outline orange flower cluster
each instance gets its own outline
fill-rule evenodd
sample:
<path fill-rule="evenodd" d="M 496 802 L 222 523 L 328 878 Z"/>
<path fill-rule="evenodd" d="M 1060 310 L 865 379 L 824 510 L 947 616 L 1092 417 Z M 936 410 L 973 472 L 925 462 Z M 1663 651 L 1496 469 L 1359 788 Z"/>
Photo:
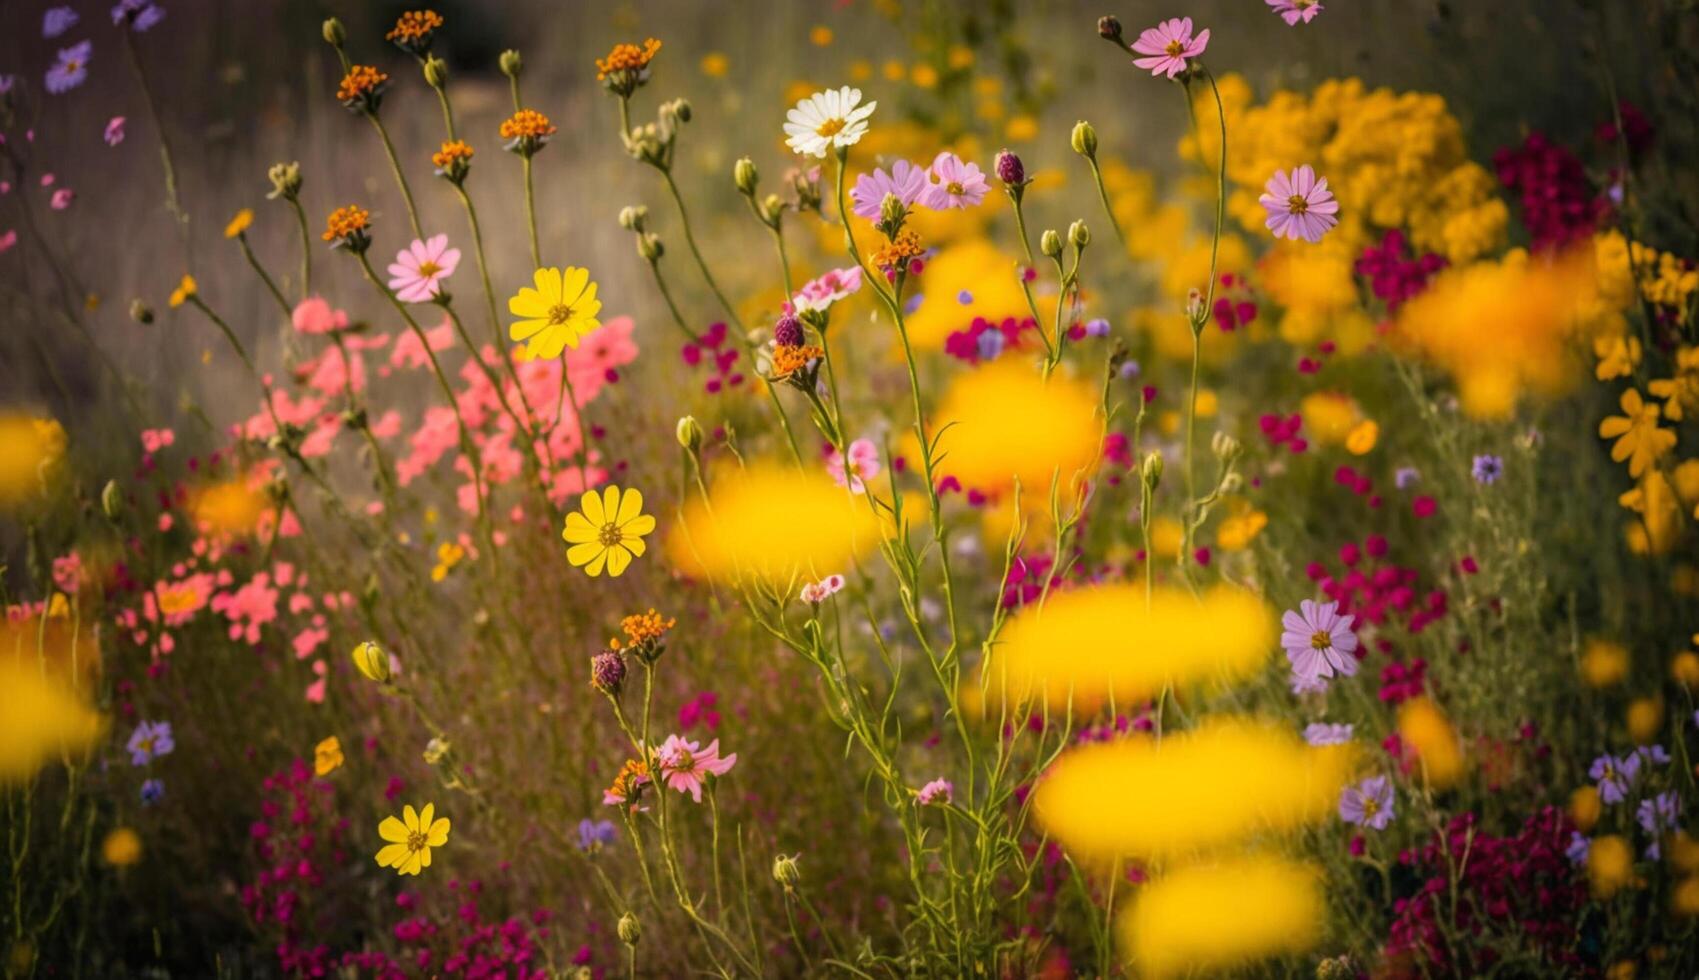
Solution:
<path fill-rule="evenodd" d="M 901 268 L 911 259 L 919 257 L 924 251 L 919 235 L 911 229 L 902 229 L 895 239 L 889 241 L 873 254 L 873 264 L 878 268 L 887 272 Z"/>
<path fill-rule="evenodd" d="M 386 40 L 403 45 L 417 44 L 430 38 L 433 32 L 443 26 L 445 20 L 433 10 L 414 10 L 405 12 L 399 17 L 395 25 L 385 36 Z"/>
<path fill-rule="evenodd" d="M 676 618 L 663 618 L 652 608 L 645 613 L 627 616 L 622 620 L 621 627 L 631 646 L 639 646 L 646 642 L 661 640 L 676 624 Z M 619 648 L 615 640 L 615 649 Z"/>
<path fill-rule="evenodd" d="M 812 345 L 804 345 L 795 347 L 783 346 L 774 347 L 771 357 L 772 377 L 776 379 L 783 378 L 803 369 L 812 361 L 824 357 L 823 347 Z"/>
<path fill-rule="evenodd" d="M 368 97 L 376 92 L 389 78 L 387 74 L 371 66 L 353 65 L 340 82 L 337 94 L 338 101 L 346 103 Z"/>
<path fill-rule="evenodd" d="M 369 226 L 369 212 L 354 204 L 338 208 L 328 216 L 326 230 L 322 236 L 324 241 L 330 242 L 346 239 L 365 231 Z"/>
<path fill-rule="evenodd" d="M 535 110 L 523 109 L 516 112 L 501 124 L 499 132 L 503 140 L 524 139 L 536 139 L 553 135 L 558 130 L 551 123 L 547 116 Z"/>
<path fill-rule="evenodd" d="M 605 59 L 597 59 L 598 81 L 605 81 L 610 74 L 621 72 L 637 72 L 646 68 L 661 48 L 662 42 L 654 38 L 647 38 L 641 47 L 625 43 L 616 44 Z"/>
<path fill-rule="evenodd" d="M 452 140 L 442 142 L 440 151 L 433 154 L 431 158 L 434 165 L 440 169 L 447 169 L 457 161 L 469 161 L 474 154 L 473 148 L 463 140 Z"/>

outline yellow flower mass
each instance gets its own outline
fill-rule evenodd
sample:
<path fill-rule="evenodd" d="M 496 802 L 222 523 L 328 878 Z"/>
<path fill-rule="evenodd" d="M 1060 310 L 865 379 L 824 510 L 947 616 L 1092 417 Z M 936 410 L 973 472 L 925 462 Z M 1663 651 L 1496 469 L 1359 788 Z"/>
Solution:
<path fill-rule="evenodd" d="M 510 325 L 510 339 L 526 344 L 525 357 L 529 359 L 550 359 L 560 356 L 565 348 L 577 348 L 581 339 L 598 328 L 600 323 L 596 318 L 602 304 L 597 298 L 597 284 L 591 281 L 587 270 L 577 267 L 541 268 L 534 271 L 534 287 L 522 287 L 508 302 L 510 313 L 521 318 Z"/>
<path fill-rule="evenodd" d="M 707 503 L 695 498 L 685 508 L 683 520 L 669 542 L 668 553 L 676 565 L 688 573 L 733 580 L 750 576 L 783 585 L 798 575 L 810 581 L 841 572 L 851 559 L 878 541 L 878 523 L 866 498 L 853 496 L 822 474 L 774 464 L 753 464 L 747 469 L 726 474 L 710 485 Z"/>
<path fill-rule="evenodd" d="M 635 488 L 622 490 L 616 486 L 609 486 L 599 491 L 592 490 L 581 497 L 579 510 L 566 515 L 562 537 L 568 543 L 567 559 L 574 567 L 582 567 L 589 576 L 597 577 L 605 570 L 610 577 L 619 577 L 636 557 L 641 557 L 647 550 L 643 537 L 655 530 L 656 518 L 642 513 L 643 494 Z"/>
<path fill-rule="evenodd" d="M 1326 913 L 1320 869 L 1275 857 L 1251 856 L 1178 870 L 1142 887 L 1118 925 L 1124 945 L 1141 976 L 1164 977 L 1232 967 L 1270 956 L 1301 953 L 1316 945 Z"/>
<path fill-rule="evenodd" d="M 47 480 L 65 453 L 66 439 L 64 430 L 56 420 L 17 413 L 0 413 L 0 507 L 5 507 L 42 493 L 46 489 Z"/>
<path fill-rule="evenodd" d="M 1101 443 L 1102 421 L 1095 393 L 1084 384 L 1056 375 L 1045 381 L 1033 366 L 1011 357 L 959 375 L 947 389 L 936 411 L 929 416 L 942 458 L 938 472 L 956 477 L 963 486 L 989 492 L 1011 489 L 1017 479 L 1027 500 L 1047 503 L 1054 478 L 1066 502 L 1069 488 L 1095 461 Z"/>
<path fill-rule="evenodd" d="M 314 770 L 317 776 L 322 777 L 342 766 L 345 761 L 339 738 L 335 736 L 330 736 L 318 743 L 315 747 Z"/>
<path fill-rule="evenodd" d="M 381 838 L 389 843 L 376 854 L 375 858 L 380 867 L 393 867 L 399 875 L 417 875 L 432 863 L 432 848 L 444 846 L 450 830 L 450 820 L 446 818 L 434 819 L 434 804 L 426 803 L 419 812 L 411 805 L 405 806 L 402 820 L 390 815 L 379 824 L 378 832 Z"/>

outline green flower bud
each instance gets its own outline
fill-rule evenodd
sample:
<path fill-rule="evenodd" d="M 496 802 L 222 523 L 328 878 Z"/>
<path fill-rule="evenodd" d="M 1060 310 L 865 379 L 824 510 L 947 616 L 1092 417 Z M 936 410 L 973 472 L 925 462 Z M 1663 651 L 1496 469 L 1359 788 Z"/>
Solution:
<path fill-rule="evenodd" d="M 744 157 L 735 162 L 734 169 L 734 182 L 739 192 L 747 196 L 754 196 L 759 180 L 759 173 L 753 161 L 749 157 Z"/>
<path fill-rule="evenodd" d="M 652 263 L 658 261 L 664 254 L 664 247 L 659 237 L 651 233 L 644 233 L 637 238 L 637 248 L 641 257 Z"/>
<path fill-rule="evenodd" d="M 325 41 L 332 46 L 339 49 L 344 45 L 346 38 L 346 31 L 341 21 L 333 16 L 325 20 L 322 25 L 322 35 Z"/>
<path fill-rule="evenodd" d="M 1083 220 L 1076 220 L 1070 225 L 1068 233 L 1071 244 L 1077 249 L 1083 249 L 1089 245 L 1091 238 L 1089 228 Z"/>
<path fill-rule="evenodd" d="M 356 646 L 352 654 L 353 661 L 358 671 L 368 679 L 381 684 L 388 684 L 392 675 L 389 655 L 374 641 L 365 641 Z"/>
<path fill-rule="evenodd" d="M 686 415 L 679 419 L 675 431 L 676 438 L 681 447 L 694 455 L 699 452 L 703 439 L 703 431 L 698 421 L 692 415 Z"/>
<path fill-rule="evenodd" d="M 1147 487 L 1153 491 L 1158 487 L 1163 473 L 1164 463 L 1162 455 L 1158 452 L 1152 451 L 1146 455 L 1141 467 L 1141 478 Z"/>
<path fill-rule="evenodd" d="M 444 60 L 432 54 L 425 61 L 423 67 L 424 78 L 431 87 L 439 89 L 445 85 L 448 79 L 448 68 Z"/>
<path fill-rule="evenodd" d="M 145 325 L 154 322 L 154 312 L 142 299 L 138 298 L 132 301 L 129 310 L 130 316 L 137 322 Z"/>
<path fill-rule="evenodd" d="M 1054 258 L 1058 257 L 1062 254 L 1063 248 L 1060 235 L 1053 229 L 1048 229 L 1042 233 L 1040 241 L 1040 252 L 1047 257 Z"/>
<path fill-rule="evenodd" d="M 1212 452 L 1220 459 L 1229 460 L 1236 458 L 1242 452 L 1242 447 L 1238 439 L 1224 431 L 1218 431 L 1212 436 L 1211 445 Z"/>
<path fill-rule="evenodd" d="M 628 911 L 617 922 L 617 934 L 621 942 L 628 946 L 635 946 L 641 938 L 641 923 L 634 914 Z"/>
<path fill-rule="evenodd" d="M 100 500 L 103 513 L 109 520 L 116 521 L 121 517 L 124 509 L 124 501 L 121 488 L 117 480 L 109 480 L 102 489 Z"/>
<path fill-rule="evenodd" d="M 637 232 L 643 232 L 648 212 L 645 206 L 626 206 L 619 211 L 618 219 L 620 226 L 626 229 Z"/>
<path fill-rule="evenodd" d="M 1081 121 L 1077 122 L 1071 133 L 1071 146 L 1076 153 L 1089 159 L 1094 159 L 1098 146 L 1097 135 L 1093 126 L 1088 121 Z"/>
<path fill-rule="evenodd" d="M 503 51 L 499 57 L 498 64 L 503 75 L 509 78 L 516 78 L 521 74 L 523 65 L 520 53 L 516 50 L 510 49 Z"/>

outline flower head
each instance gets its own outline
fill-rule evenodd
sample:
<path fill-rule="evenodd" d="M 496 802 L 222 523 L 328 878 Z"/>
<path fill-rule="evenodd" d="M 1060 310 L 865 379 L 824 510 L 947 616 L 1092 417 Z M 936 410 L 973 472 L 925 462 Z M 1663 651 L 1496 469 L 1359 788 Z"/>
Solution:
<path fill-rule="evenodd" d="M 617 829 L 611 821 L 605 820 L 598 821 L 585 818 L 579 822 L 577 847 L 584 853 L 594 853 L 615 842 L 618 838 Z"/>
<path fill-rule="evenodd" d="M 429 302 L 442 294 L 442 280 L 453 274 L 460 258 L 459 249 L 447 247 L 447 234 L 439 234 L 427 240 L 416 240 L 397 254 L 395 260 L 388 268 L 390 279 L 388 285 L 401 301 L 409 303 Z"/>
<path fill-rule="evenodd" d="M 431 159 L 437 175 L 455 183 L 463 181 L 469 171 L 470 161 L 474 154 L 473 148 L 463 140 L 450 140 L 442 143 L 439 151 L 432 154 Z"/>
<path fill-rule="evenodd" d="M 170 753 L 175 749 L 170 722 L 152 722 L 144 720 L 138 724 L 127 743 L 127 749 L 131 754 L 133 766 L 145 765 L 162 756 Z"/>
<path fill-rule="evenodd" d="M 608 486 L 602 490 L 585 493 L 580 500 L 580 509 L 567 515 L 562 537 L 568 544 L 567 559 L 574 567 L 583 567 L 590 577 L 600 576 L 605 569 L 612 578 L 621 575 L 634 558 L 644 555 L 646 547 L 643 537 L 656 529 L 655 517 L 642 513 L 643 496 L 636 488 L 623 491 L 617 486 Z"/>
<path fill-rule="evenodd" d="M 976 164 L 966 161 L 947 151 L 941 151 L 933 161 L 921 203 L 932 211 L 979 206 L 990 187 L 985 176 Z"/>
<path fill-rule="evenodd" d="M 111 10 L 112 21 L 114 25 L 126 26 L 135 32 L 145 32 L 164 19 L 165 11 L 160 5 L 149 0 L 120 0 Z"/>
<path fill-rule="evenodd" d="M 1359 643 L 1351 628 L 1355 616 L 1338 614 L 1338 602 L 1318 603 L 1312 600 L 1302 600 L 1299 611 L 1285 611 L 1282 621 L 1283 631 L 1280 641 L 1291 663 L 1295 677 L 1311 681 L 1334 676 L 1353 676 L 1357 670 L 1357 661 L 1353 655 Z"/>
<path fill-rule="evenodd" d="M 890 278 L 895 278 L 898 273 L 912 266 L 918 270 L 918 264 L 914 262 L 923 255 L 925 250 L 918 233 L 912 229 L 904 228 L 892 239 L 875 251 L 871 259 L 872 263 Z"/>
<path fill-rule="evenodd" d="M 998 153 L 994 161 L 994 169 L 999 179 L 1005 184 L 1015 188 L 1023 187 L 1026 182 L 1026 174 L 1023 162 L 1019 156 L 1012 151 L 1005 149 Z"/>
<path fill-rule="evenodd" d="M 1188 60 L 1201 56 L 1208 44 L 1210 32 L 1207 28 L 1194 37 L 1191 17 L 1170 19 L 1159 23 L 1156 27 L 1144 30 L 1131 47 L 1133 51 L 1146 57 L 1134 59 L 1137 67 L 1150 70 L 1153 76 L 1166 75 L 1171 80 L 1189 68 Z"/>
<path fill-rule="evenodd" d="M 46 71 L 44 83 L 47 92 L 55 94 L 62 94 L 81 85 L 88 75 L 88 64 L 92 50 L 92 42 L 86 40 L 58 51 L 55 64 Z"/>
<path fill-rule="evenodd" d="M 116 146 L 123 142 L 125 135 L 125 116 L 114 116 L 108 122 L 103 131 L 103 139 L 110 146 Z"/>
<path fill-rule="evenodd" d="M 233 239 L 243 234 L 251 227 L 254 217 L 253 210 L 246 208 L 242 208 L 234 215 L 225 228 L 224 232 L 226 239 Z"/>
<path fill-rule="evenodd" d="M 165 796 L 165 787 L 163 781 L 157 778 L 151 778 L 144 781 L 141 786 L 139 792 L 140 801 L 143 806 L 153 806 L 160 802 Z"/>
<path fill-rule="evenodd" d="M 1304 735 L 1306 743 L 1313 746 L 1336 745 L 1349 743 L 1353 737 L 1353 725 L 1346 724 L 1312 723 L 1305 728 Z"/>
<path fill-rule="evenodd" d="M 394 867 L 399 875 L 417 875 L 431 863 L 431 848 L 445 846 L 450 828 L 450 820 L 446 818 L 434 819 L 434 804 L 426 803 L 419 812 L 411 805 L 404 806 L 404 821 L 393 816 L 386 817 L 379 825 L 378 832 L 384 841 L 391 842 L 377 853 L 376 860 L 381 867 Z"/>
<path fill-rule="evenodd" d="M 596 59 L 597 79 L 611 92 L 623 98 L 628 98 L 650 78 L 649 65 L 662 47 L 662 42 L 654 38 L 647 38 L 641 46 L 627 43 L 616 44 L 605 58 Z"/>
<path fill-rule="evenodd" d="M 833 574 L 814 582 L 806 584 L 800 589 L 800 597 L 802 601 L 814 605 L 820 604 L 843 588 L 846 580 L 842 574 Z"/>
<path fill-rule="evenodd" d="M 951 782 L 942 778 L 937 778 L 924 785 L 916 794 L 916 802 L 921 806 L 936 805 L 947 805 L 953 801 L 953 786 Z"/>
<path fill-rule="evenodd" d="M 386 33 L 385 38 L 402 50 L 415 55 L 421 55 L 428 51 L 434 39 L 434 33 L 444 25 L 444 19 L 433 10 L 412 10 L 403 12 L 392 28 Z"/>
<path fill-rule="evenodd" d="M 1289 26 L 1294 26 L 1301 22 L 1307 24 L 1317 16 L 1324 8 L 1320 0 L 1264 0 L 1273 11 L 1281 16 Z"/>
<path fill-rule="evenodd" d="M 1605 754 L 1595 758 L 1589 769 L 1589 776 L 1597 785 L 1600 799 L 1605 803 L 1612 804 L 1624 801 L 1639 772 L 1640 760 L 1638 756 L 1631 754 L 1620 758 Z"/>
<path fill-rule="evenodd" d="M 1346 822 L 1383 831 L 1394 818 L 1394 788 L 1386 776 L 1374 776 L 1344 790 L 1339 801 L 1338 809 L 1341 819 Z"/>
<path fill-rule="evenodd" d="M 837 484 L 848 488 L 851 493 L 859 495 L 865 493 L 866 487 L 865 481 L 876 477 L 881 470 L 877 448 L 871 440 L 862 438 L 854 441 L 848 446 L 847 455 L 835 450 L 827 462 L 828 473 Z"/>
<path fill-rule="evenodd" d="M 621 805 L 628 804 L 637 809 L 642 789 L 651 782 L 649 763 L 642 760 L 627 760 L 608 789 L 604 791 L 603 805 Z"/>
<path fill-rule="evenodd" d="M 341 745 L 338 736 L 330 736 L 317 743 L 314 754 L 314 771 L 316 776 L 322 777 L 342 766 L 345 760 Z"/>
<path fill-rule="evenodd" d="M 351 111 L 376 112 L 381 104 L 382 95 L 387 86 L 389 75 L 371 66 L 352 65 L 340 82 L 337 93 L 337 100 Z"/>
<path fill-rule="evenodd" d="M 596 689 L 612 697 L 618 697 L 622 690 L 627 671 L 624 655 L 617 648 L 599 652 L 591 658 L 591 685 Z"/>
<path fill-rule="evenodd" d="M 191 275 L 184 274 L 178 285 L 169 296 L 168 302 L 170 307 L 175 308 L 179 307 L 198 295 L 198 289 L 196 281 Z"/>
<path fill-rule="evenodd" d="M 548 143 L 557 130 L 546 115 L 531 109 L 520 109 L 500 124 L 499 133 L 505 150 L 527 157 L 532 156 Z"/>
<path fill-rule="evenodd" d="M 736 753 L 721 758 L 717 738 L 704 748 L 698 743 L 676 735 L 670 735 L 654 754 L 659 765 L 661 778 L 666 785 L 681 793 L 689 792 L 697 803 L 701 802 L 702 791 L 707 775 L 721 776 L 730 771 L 737 761 Z"/>
<path fill-rule="evenodd" d="M 370 244 L 370 213 L 354 204 L 337 208 L 327 218 L 326 229 L 320 237 L 334 248 L 346 248 L 356 253 L 363 252 Z"/>
<path fill-rule="evenodd" d="M 1620 406 L 1625 415 L 1608 417 L 1601 422 L 1598 431 L 1601 438 L 1616 439 L 1610 455 L 1615 462 L 1627 462 L 1630 476 L 1638 478 L 1674 447 L 1678 437 L 1673 430 L 1660 427 L 1661 409 L 1659 403 L 1644 400 L 1636 389 L 1630 388 L 1620 396 Z"/>
<path fill-rule="evenodd" d="M 1498 480 L 1503 471 L 1503 462 L 1501 457 L 1491 454 L 1476 454 L 1472 460 L 1471 474 L 1474 480 L 1478 483 L 1490 485 Z"/>
<path fill-rule="evenodd" d="M 1305 164 L 1288 173 L 1278 170 L 1267 183 L 1265 192 L 1258 200 L 1267 212 L 1266 225 L 1278 240 L 1282 237 L 1314 243 L 1319 242 L 1325 233 L 1337 224 L 1338 204 L 1323 178 L 1318 179 L 1312 167 Z"/>
<path fill-rule="evenodd" d="M 512 340 L 526 343 L 525 359 L 552 359 L 560 356 L 564 348 L 577 348 L 581 338 L 597 329 L 601 323 L 596 318 L 602 304 L 597 298 L 597 284 L 591 281 L 587 270 L 576 267 L 541 268 L 534 271 L 534 287 L 522 287 L 508 302 L 510 312 L 521 319 L 510 325 L 509 335 Z"/>
<path fill-rule="evenodd" d="M 1655 861 L 1660 855 L 1660 845 L 1663 838 L 1679 826 L 1679 801 L 1674 791 L 1666 791 L 1641 801 L 1636 813 L 1638 825 L 1654 840 L 1647 851 L 1647 856 Z"/>
<path fill-rule="evenodd" d="M 66 32 L 80 20 L 79 16 L 71 6 L 59 6 L 51 8 L 44 12 L 42 23 L 42 37 L 49 39 L 54 38 Z"/>
<path fill-rule="evenodd" d="M 792 305 L 799 312 L 825 312 L 833 305 L 858 291 L 862 283 L 862 270 L 859 265 L 831 270 L 804 284 L 792 298 Z"/>
<path fill-rule="evenodd" d="M 887 196 L 893 196 L 905 206 L 915 205 L 927 190 L 927 172 L 905 159 L 898 159 L 892 163 L 889 173 L 882 169 L 876 169 L 870 173 L 860 175 L 850 193 L 853 213 L 871 222 L 879 222 L 882 217 L 883 203 Z"/>
<path fill-rule="evenodd" d="M 876 108 L 876 101 L 860 105 L 861 95 L 860 89 L 844 86 L 839 89 L 818 92 L 800 101 L 788 112 L 784 130 L 787 134 L 787 144 L 793 151 L 807 156 L 824 157 L 832 149 L 844 149 L 857 143 L 868 130 L 868 118 Z"/>
<path fill-rule="evenodd" d="M 628 615 L 621 620 L 621 631 L 625 638 L 623 642 L 616 639 L 609 644 L 615 649 L 627 649 L 651 664 L 665 651 L 663 644 L 666 636 L 677 623 L 676 618 L 664 617 L 651 608 L 645 613 Z"/>

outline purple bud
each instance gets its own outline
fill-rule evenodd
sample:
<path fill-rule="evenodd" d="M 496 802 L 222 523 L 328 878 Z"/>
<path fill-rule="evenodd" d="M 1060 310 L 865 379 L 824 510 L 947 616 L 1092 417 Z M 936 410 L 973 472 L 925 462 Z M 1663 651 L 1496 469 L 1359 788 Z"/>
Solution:
<path fill-rule="evenodd" d="M 787 313 L 778 320 L 773 329 L 773 339 L 778 346 L 787 347 L 798 347 L 803 344 L 805 337 L 800 319 L 795 316 Z"/>
<path fill-rule="evenodd" d="M 1025 183 L 1025 172 L 1023 163 L 1019 157 L 1012 151 L 1005 149 L 998 153 L 995 159 L 995 171 L 1000 180 L 1008 185 L 1017 186 Z"/>
<path fill-rule="evenodd" d="M 611 696 L 617 697 L 621 691 L 627 670 L 623 654 L 615 650 L 605 650 L 593 656 L 591 663 L 591 683 L 597 689 Z"/>

